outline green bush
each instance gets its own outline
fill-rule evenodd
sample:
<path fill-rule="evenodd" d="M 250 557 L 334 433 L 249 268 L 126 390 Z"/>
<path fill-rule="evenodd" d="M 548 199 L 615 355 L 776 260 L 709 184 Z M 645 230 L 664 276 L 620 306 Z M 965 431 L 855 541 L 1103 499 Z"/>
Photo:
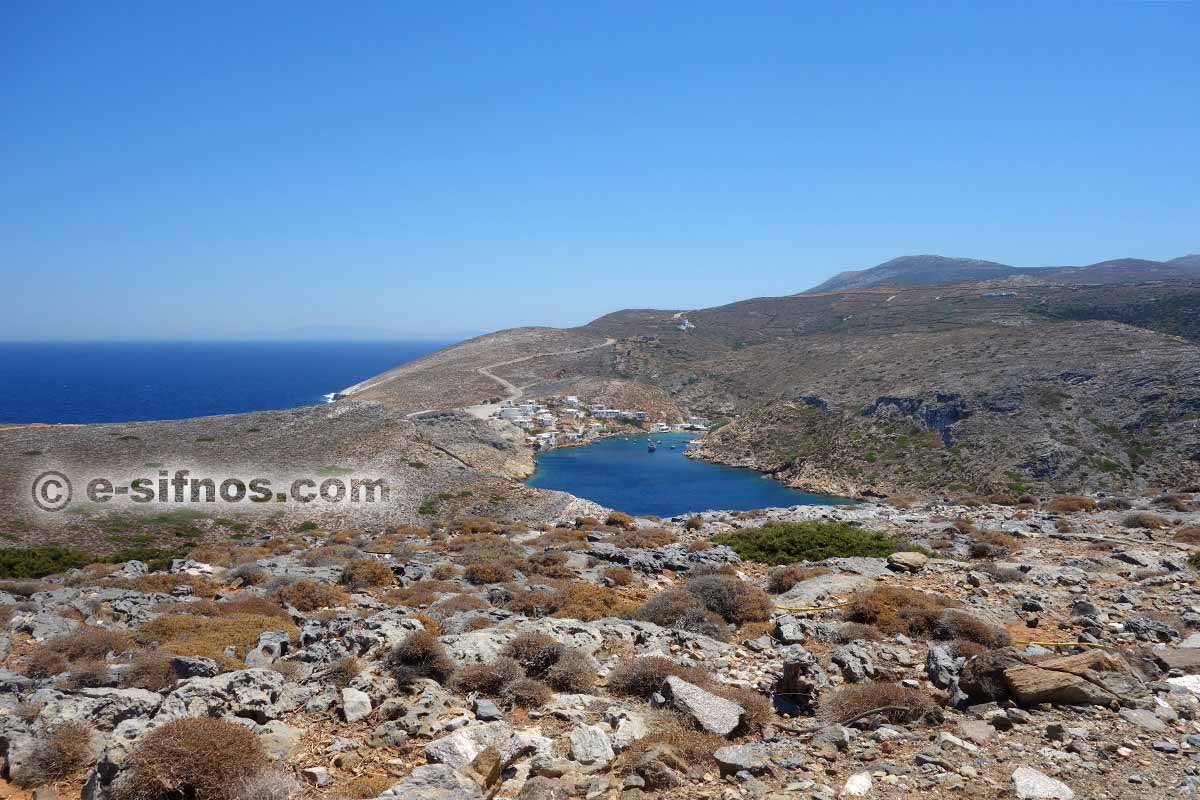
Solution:
<path fill-rule="evenodd" d="M 804 522 L 779 524 L 721 534 L 712 538 L 714 542 L 728 546 L 744 559 L 775 565 L 781 565 L 804 561 L 818 561 L 833 557 L 885 557 L 897 551 L 920 550 L 904 539 L 865 529 L 846 523 Z"/>
<path fill-rule="evenodd" d="M 1192 553 L 1188 558 L 1188 563 L 1191 568 L 1195 570 L 1200 571 L 1200 552 Z"/>
<path fill-rule="evenodd" d="M 0 548 L 0 578 L 37 578 L 83 566 L 96 561 L 94 557 L 84 552 L 52 546 L 24 548 Z"/>

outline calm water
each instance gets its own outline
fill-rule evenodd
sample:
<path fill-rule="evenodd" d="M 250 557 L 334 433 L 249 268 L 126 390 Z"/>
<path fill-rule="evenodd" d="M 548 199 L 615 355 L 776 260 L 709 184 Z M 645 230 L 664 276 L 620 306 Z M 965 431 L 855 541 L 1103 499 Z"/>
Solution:
<path fill-rule="evenodd" d="M 419 341 L 392 342 L 156 342 L 128 343 L 0 343 L 0 369 L 4 390 L 0 395 L 0 422 L 107 422 L 170 419 L 292 407 L 323 402 L 325 396 L 442 347 L 447 343 Z"/>
<path fill-rule="evenodd" d="M 690 459 L 683 455 L 685 443 L 696 434 L 672 433 L 647 436 L 609 438 L 590 445 L 551 450 L 537 457 L 537 472 L 526 483 L 539 488 L 561 490 L 634 515 L 676 516 L 683 513 L 714 509 L 741 510 L 809 504 L 839 504 L 851 501 L 807 493 L 789 488 L 752 470 L 733 468 Z M 647 452 L 647 438 L 653 438 L 660 445 L 655 453 Z"/>

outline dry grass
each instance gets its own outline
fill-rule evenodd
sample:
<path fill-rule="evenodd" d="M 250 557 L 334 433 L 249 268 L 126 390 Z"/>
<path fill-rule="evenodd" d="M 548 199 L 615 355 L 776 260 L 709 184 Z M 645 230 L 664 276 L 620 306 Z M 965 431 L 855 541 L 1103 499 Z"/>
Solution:
<path fill-rule="evenodd" d="M 347 606 L 350 602 L 350 597 L 341 587 L 312 580 L 300 580 L 295 583 L 282 587 L 276 591 L 276 596 L 281 602 L 293 607 L 301 612 L 306 613 L 325 608 Z"/>
<path fill-rule="evenodd" d="M 880 714 L 889 721 L 897 723 L 912 723 L 935 711 L 936 707 L 931 698 L 919 690 L 890 683 L 866 683 L 843 687 L 821 702 L 817 713 L 826 724 L 841 724 L 849 721 L 861 714 L 880 708 L 889 708 Z"/>
<path fill-rule="evenodd" d="M 84 626 L 71 633 L 52 639 L 40 645 L 31 653 L 26 672 L 30 677 L 44 678 L 91 663 L 103 662 L 107 655 L 128 652 L 134 645 L 134 637 L 129 631 L 118 629 L 107 629 L 90 626 Z"/>
<path fill-rule="evenodd" d="M 340 583 L 352 591 L 360 591 L 365 589 L 389 586 L 394 582 L 394 576 L 391 569 L 385 563 L 372 559 L 361 559 L 350 563 L 344 567 L 340 577 Z"/>
<path fill-rule="evenodd" d="M 638 762 L 642 755 L 663 744 L 680 759 L 672 768 L 685 772 L 692 766 L 716 772 L 717 765 L 712 755 L 716 750 L 729 745 L 729 741 L 722 737 L 697 729 L 687 716 L 671 711 L 659 710 L 650 712 L 647 721 L 649 732 L 647 736 L 636 741 L 620 754 L 613 766 L 619 771 L 625 771 Z M 652 786 L 650 781 L 646 781 L 649 788 L 667 788 Z"/>
<path fill-rule="evenodd" d="M 631 527 L 634 523 L 634 518 L 628 514 L 617 511 L 612 511 L 605 520 L 605 525 L 616 527 Z"/>
<path fill-rule="evenodd" d="M 597 674 L 590 658 L 580 650 L 568 647 L 545 674 L 545 681 L 554 691 L 573 693 L 587 693 L 596 685 Z"/>
<path fill-rule="evenodd" d="M 115 800 L 172 800 L 190 798 L 197 800 L 235 800 L 241 787 L 265 768 L 267 760 L 256 735 L 243 726 L 219 719 L 204 717 L 191 717 L 171 721 L 151 730 L 142 738 L 129 758 L 127 778 L 119 782 Z"/>
<path fill-rule="evenodd" d="M 741 625 L 746 623 L 766 620 L 774 610 L 774 604 L 771 598 L 760 589 L 731 575 L 712 574 L 693 578 L 685 584 L 685 590 L 696 598 L 709 610 L 717 614 L 730 624 Z"/>
<path fill-rule="evenodd" d="M 467 517 L 458 522 L 457 527 L 461 532 L 469 534 L 488 533 L 499 533 L 504 530 L 504 526 L 500 523 L 488 517 L 476 516 L 472 517 Z"/>
<path fill-rule="evenodd" d="M 39 736 L 33 762 L 34 785 L 62 780 L 93 763 L 97 755 L 97 749 L 93 742 L 93 730 L 81 721 L 69 721 L 60 724 L 51 731 Z"/>
<path fill-rule="evenodd" d="M 612 589 L 585 582 L 571 582 L 557 589 L 551 598 L 552 610 L 550 615 L 560 618 L 576 619 L 587 622 L 610 617 L 627 617 L 637 605 Z"/>
<path fill-rule="evenodd" d="M 1183 513 L 1191 510 L 1190 497 L 1185 495 L 1177 494 L 1165 494 L 1154 498 L 1153 503 L 1159 505 L 1169 508 L 1174 511 Z"/>
<path fill-rule="evenodd" d="M 200 656 L 210 658 L 228 668 L 236 668 L 249 650 L 256 646 L 262 633 L 268 631 L 284 631 L 293 641 L 298 635 L 298 630 L 290 620 L 273 615 L 233 612 L 210 617 L 182 613 L 165 614 L 141 626 L 137 631 L 138 640 L 147 645 L 154 644 L 166 653 L 182 656 Z M 225 655 L 225 648 L 231 645 L 235 648 L 236 656 L 232 659 Z"/>
<path fill-rule="evenodd" d="M 315 548 L 306 552 L 301 559 L 302 563 L 308 566 L 319 567 L 344 566 L 354 561 L 362 559 L 365 555 L 357 548 L 344 544 L 333 544 Z"/>
<path fill-rule="evenodd" d="M 704 670 L 679 664 L 666 657 L 658 656 L 645 656 L 625 660 L 619 663 L 613 668 L 608 677 L 608 688 L 611 694 L 640 697 L 647 700 L 659 690 L 667 677 L 674 676 L 694 684 L 703 685 L 709 683 L 709 676 Z"/>
<path fill-rule="evenodd" d="M 1014 553 L 1021 549 L 1021 541 L 1015 537 L 1001 531 L 978 531 L 972 535 L 973 541 L 970 548 L 971 558 L 1000 558 Z"/>
<path fill-rule="evenodd" d="M 1171 527 L 1171 521 L 1163 516 L 1149 512 L 1142 511 L 1127 515 L 1122 521 L 1122 525 L 1127 528 L 1157 530 Z"/>
<path fill-rule="evenodd" d="M 521 708 L 540 708 L 550 701 L 553 695 L 551 688 L 541 681 L 530 678 L 522 678 L 515 681 L 507 688 L 506 697 L 515 705 Z"/>
<path fill-rule="evenodd" d="M 794 564 L 773 569 L 767 580 L 767 591 L 776 595 L 784 593 L 791 589 L 798 583 L 821 575 L 828 574 L 832 571 L 825 567 L 808 567 L 798 564 Z"/>
<path fill-rule="evenodd" d="M 383 601 L 394 606 L 419 607 L 431 605 L 441 599 L 441 595 L 459 591 L 459 585 L 452 582 L 441 580 L 424 580 L 415 582 L 405 587 L 396 588 L 389 591 L 383 596 Z"/>
<path fill-rule="evenodd" d="M 294 800 L 302 795 L 304 788 L 301 782 L 288 772 L 273 768 L 268 768 L 257 773 L 243 782 L 236 795 L 236 800 Z"/>
<path fill-rule="evenodd" d="M 679 538 L 670 531 L 660 528 L 647 528 L 643 529 L 633 529 L 620 532 L 604 540 L 622 549 L 631 548 L 640 548 L 647 549 L 660 547 L 677 542 Z"/>
<path fill-rule="evenodd" d="M 1046 510 L 1055 513 L 1067 514 L 1081 512 L 1091 512 L 1097 509 L 1097 502 L 1089 497 L 1073 495 L 1063 495 L 1055 498 L 1046 505 Z"/>
<path fill-rule="evenodd" d="M 627 568 L 612 566 L 605 568 L 602 572 L 602 578 L 608 581 L 615 586 L 628 586 L 632 584 L 634 580 L 633 572 Z"/>
<path fill-rule="evenodd" d="M 340 689 L 347 687 L 350 683 L 362 670 L 361 662 L 351 654 L 336 661 L 329 667 L 326 677 L 331 683 Z"/>
<path fill-rule="evenodd" d="M 355 800 L 369 800 L 377 797 L 396 783 L 396 778 L 386 775 L 360 775 L 353 778 L 339 789 L 339 793 Z"/>
<path fill-rule="evenodd" d="M 202 598 L 212 598 L 222 590 L 221 585 L 205 577 L 182 574 L 171 574 L 163 572 L 156 572 L 129 579 L 110 579 L 103 582 L 107 586 L 148 593 L 159 593 L 170 594 L 176 587 L 186 586 L 191 588 L 194 596 Z"/>
<path fill-rule="evenodd" d="M 386 658 L 385 665 L 403 688 L 419 678 L 429 678 L 444 686 L 454 673 L 454 665 L 442 644 L 429 631 L 418 631 L 413 633 L 403 642 L 396 646 Z"/>
<path fill-rule="evenodd" d="M 843 620 L 874 626 L 885 634 L 907 634 L 920 633 L 930 628 L 933 620 L 946 608 L 953 605 L 953 601 L 942 596 L 927 594 L 896 586 L 879 586 L 853 596 L 849 604 L 842 609 Z"/>
<path fill-rule="evenodd" d="M 505 563 L 489 563 L 485 561 L 479 561 L 467 565 L 464 571 L 464 578 L 473 585 L 483 585 L 507 582 L 514 578 L 514 570 Z"/>
<path fill-rule="evenodd" d="M 1174 541 L 1189 544 L 1200 544 L 1200 525 L 1185 526 L 1176 531 L 1173 537 Z"/>
<path fill-rule="evenodd" d="M 521 665 L 513 659 L 501 656 L 488 663 L 469 664 L 458 669 L 451 680 L 451 687 L 462 693 L 476 693 L 491 697 L 500 697 L 510 685 L 521 678 L 525 677 Z"/>

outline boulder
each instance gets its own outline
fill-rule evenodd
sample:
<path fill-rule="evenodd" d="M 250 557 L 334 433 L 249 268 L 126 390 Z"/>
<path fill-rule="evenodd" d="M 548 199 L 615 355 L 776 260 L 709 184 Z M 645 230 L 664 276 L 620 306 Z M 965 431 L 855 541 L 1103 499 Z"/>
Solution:
<path fill-rule="evenodd" d="M 786 592 L 775 598 L 776 606 L 782 608 L 797 607 L 804 608 L 817 606 L 826 602 L 838 602 L 855 591 L 869 584 L 871 579 L 858 575 L 835 573 L 813 577 L 799 582 Z"/>
<path fill-rule="evenodd" d="M 351 687 L 341 689 L 341 699 L 343 716 L 348 723 L 356 722 L 368 716 L 372 710 L 371 698 L 366 693 Z"/>
<path fill-rule="evenodd" d="M 1012 779 L 1016 796 L 1021 800 L 1073 800 L 1075 794 L 1065 783 L 1044 774 L 1033 768 L 1023 766 L 1017 768 L 1012 774 Z"/>
<path fill-rule="evenodd" d="M 111 731 L 124 720 L 152 716 L 160 707 L 162 699 L 157 693 L 139 689 L 94 688 L 65 693 L 49 688 L 44 688 L 32 693 L 30 702 L 44 704 L 38 719 L 39 726 L 50 729 L 66 721 L 83 721 L 103 732 Z"/>
<path fill-rule="evenodd" d="M 1024 705 L 1047 703 L 1066 705 L 1109 705 L 1148 696 L 1147 686 L 1120 655 L 1102 650 L 1093 650 L 1082 654 L 1049 659 L 1034 665 L 1013 666 L 1004 670 L 1004 679 L 1015 700 Z"/>
<path fill-rule="evenodd" d="M 914 573 L 919 572 L 924 569 L 929 560 L 923 553 L 911 552 L 899 552 L 891 554 L 887 559 L 888 565 L 898 571 Z"/>
<path fill-rule="evenodd" d="M 470 765 L 481 752 L 489 747 L 495 747 L 505 765 L 512 760 L 522 748 L 521 743 L 515 739 L 513 729 L 505 722 L 498 721 L 463 727 L 446 736 L 434 740 L 425 745 L 424 752 L 429 762 L 447 765 L 456 769 L 463 769 Z"/>
<path fill-rule="evenodd" d="M 852 683 L 860 683 L 874 677 L 876 672 L 871 656 L 863 646 L 856 644 L 850 644 L 835 649 L 830 656 L 832 660 L 840 669 L 845 679 Z"/>
<path fill-rule="evenodd" d="M 830 685 L 829 679 L 811 652 L 798 645 L 793 645 L 786 648 L 783 672 L 775 687 L 775 693 L 779 701 L 800 712 L 809 712 L 815 707 L 820 691 Z"/>
<path fill-rule="evenodd" d="M 770 759 L 765 745 L 759 742 L 749 744 L 728 746 L 720 748 L 712 754 L 720 767 L 722 775 L 733 775 L 743 771 L 755 775 L 762 774 L 770 770 Z"/>
<path fill-rule="evenodd" d="M 667 702 L 677 710 L 689 716 L 704 730 L 722 736 L 728 736 L 740 726 L 745 711 L 742 706 L 705 690 L 674 676 L 669 676 L 665 681 L 661 691 Z"/>
<path fill-rule="evenodd" d="M 249 669 L 225 673 L 211 678 L 193 678 L 178 685 L 162 703 L 157 716 L 164 718 L 173 718 L 189 716 L 236 716 L 253 720 L 261 724 L 277 718 L 294 707 L 285 690 L 285 680 L 279 672 L 263 669 Z"/>
<path fill-rule="evenodd" d="M 594 725 L 578 726 L 569 734 L 570 752 L 571 758 L 585 765 L 597 765 L 608 764 L 616 757 L 608 735 L 601 727 Z"/>

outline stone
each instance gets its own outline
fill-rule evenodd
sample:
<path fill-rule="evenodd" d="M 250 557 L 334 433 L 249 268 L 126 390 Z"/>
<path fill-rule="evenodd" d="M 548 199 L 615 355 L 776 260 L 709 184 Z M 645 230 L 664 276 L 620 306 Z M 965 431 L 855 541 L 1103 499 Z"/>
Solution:
<path fill-rule="evenodd" d="M 496 721 L 463 727 L 448 735 L 430 742 L 423 747 L 427 758 L 430 762 L 448 765 L 457 769 L 466 768 L 486 747 L 495 747 L 500 755 L 503 763 L 508 763 L 520 747 L 516 742 L 511 726 L 504 722 Z"/>
<path fill-rule="evenodd" d="M 838 573 L 816 576 L 799 582 L 786 592 L 776 597 L 775 602 L 778 607 L 810 607 L 820 605 L 819 601 L 838 601 L 867 585 L 871 582 L 869 578 L 857 575 Z"/>
<path fill-rule="evenodd" d="M 965 739 L 979 745 L 985 744 L 995 737 L 997 731 L 995 727 L 987 722 L 979 720 L 964 720 L 959 722 L 956 728 L 959 734 Z"/>
<path fill-rule="evenodd" d="M 1098 650 L 1082 654 L 1050 659 L 1037 664 L 1016 666 L 1004 670 L 1004 679 L 1013 695 L 1020 704 L 1029 706 L 1044 703 L 1071 705 L 1110 705 L 1132 698 L 1145 697 L 1148 693 L 1144 683 L 1118 654 Z"/>
<path fill-rule="evenodd" d="M 228 672 L 209 678 L 195 678 L 182 682 L 163 700 L 157 716 L 164 719 L 191 716 L 235 716 L 251 719 L 261 724 L 277 718 L 301 704 L 303 700 L 292 702 L 285 690 L 285 680 L 277 671 L 258 668 Z"/>
<path fill-rule="evenodd" d="M 869 772 L 863 771 L 851 775 L 847 780 L 838 796 L 840 797 L 865 797 L 871 792 L 873 780 Z"/>
<path fill-rule="evenodd" d="M 812 653 L 798 645 L 791 645 L 786 650 L 782 676 L 777 682 L 775 689 L 776 697 L 798 712 L 811 712 L 815 707 L 821 690 L 830 687 L 829 679 Z"/>
<path fill-rule="evenodd" d="M 341 698 L 343 715 L 347 723 L 356 722 L 370 715 L 372 708 L 370 697 L 366 693 L 350 687 L 341 689 Z"/>
<path fill-rule="evenodd" d="M 301 777 L 309 784 L 318 788 L 326 786 L 332 783 L 334 779 L 328 769 L 324 767 L 309 767 L 300 770 Z"/>
<path fill-rule="evenodd" d="M 484 721 L 493 721 L 502 720 L 504 716 L 502 712 L 493 700 L 483 698 L 476 698 L 473 702 L 473 711 L 477 719 Z"/>
<path fill-rule="evenodd" d="M 374 728 L 368 736 L 367 743 L 370 747 L 379 748 L 389 747 L 398 748 L 404 745 L 408 740 L 408 734 L 403 727 L 400 722 L 392 720 L 382 723 Z"/>
<path fill-rule="evenodd" d="M 210 658 L 195 656 L 174 656 L 171 660 L 171 668 L 177 677 L 184 680 L 199 677 L 215 677 L 220 671 L 216 661 Z"/>
<path fill-rule="evenodd" d="M 272 761 L 285 761 L 289 759 L 298 751 L 302 737 L 305 729 L 290 726 L 280 720 L 274 720 L 257 727 L 255 731 L 266 754 Z"/>
<path fill-rule="evenodd" d="M 570 752 L 572 758 L 582 764 L 587 765 L 606 765 L 616 757 L 608 735 L 603 729 L 595 725 L 578 726 L 569 734 Z"/>
<path fill-rule="evenodd" d="M 929 560 L 927 556 L 918 552 L 896 552 L 887 557 L 887 563 L 896 570 L 914 573 L 919 572 L 924 569 Z"/>
<path fill-rule="evenodd" d="M 1018 800 L 1073 800 L 1075 793 L 1064 783 L 1030 767 L 1023 766 L 1013 770 L 1012 779 Z"/>
<path fill-rule="evenodd" d="M 869 654 L 863 646 L 856 644 L 849 644 L 835 649 L 831 655 L 832 662 L 840 668 L 845 679 L 852 683 L 860 683 L 874 677 L 876 673 L 875 667 Z"/>
<path fill-rule="evenodd" d="M 662 693 L 669 704 L 679 711 L 688 715 L 704 730 L 722 736 L 728 736 L 740 726 L 744 712 L 742 706 L 705 690 L 674 676 L 669 676 L 664 682 Z"/>
<path fill-rule="evenodd" d="M 952 655 L 948 647 L 930 642 L 927 651 L 925 665 L 926 675 L 935 686 L 941 689 L 948 689 L 957 679 L 962 667 L 963 662 Z"/>
<path fill-rule="evenodd" d="M 649 732 L 644 716 L 638 712 L 621 709 L 616 711 L 610 709 L 606 714 L 606 721 L 612 729 L 611 741 L 614 749 L 618 752 L 623 751 L 635 742 L 647 736 Z"/>
<path fill-rule="evenodd" d="M 845 750 L 849 745 L 853 736 L 852 731 L 844 726 L 835 724 L 820 728 L 813 736 L 811 740 L 814 744 L 824 744 L 831 745 L 838 750 Z"/>
<path fill-rule="evenodd" d="M 1176 686 L 1200 696 L 1200 675 L 1186 675 L 1180 677 L 1168 678 L 1167 683 L 1172 686 Z"/>
<path fill-rule="evenodd" d="M 1163 733 L 1169 728 L 1154 712 L 1146 710 L 1136 709 L 1122 709 L 1118 712 L 1123 719 L 1150 733 Z"/>
<path fill-rule="evenodd" d="M 378 800 L 483 800 L 484 795 L 477 783 L 467 775 L 446 764 L 427 764 L 415 767 L 408 776 L 379 795 Z"/>
<path fill-rule="evenodd" d="M 722 775 L 732 775 L 741 772 L 746 772 L 753 775 L 760 775 L 770 770 L 770 759 L 765 746 L 760 743 L 734 745 L 720 748 L 713 753 L 713 757 L 719 764 Z"/>
<path fill-rule="evenodd" d="M 49 729 L 68 721 L 84 721 L 103 732 L 111 731 L 121 722 L 128 719 L 149 717 L 159 710 L 163 700 L 157 693 L 139 689 L 121 689 L 105 688 L 83 689 L 70 693 L 65 693 L 49 688 L 43 688 L 33 693 L 29 698 L 29 702 L 44 704 L 37 720 L 39 727 Z"/>
<path fill-rule="evenodd" d="M 939 747 L 944 750 L 948 749 L 955 750 L 973 755 L 979 753 L 979 747 L 947 732 L 939 733 L 936 741 Z"/>
<path fill-rule="evenodd" d="M 1153 651 L 1154 657 L 1161 669 L 1166 672 L 1177 670 L 1186 674 L 1200 673 L 1200 648 L 1194 647 L 1176 648 Z"/>

